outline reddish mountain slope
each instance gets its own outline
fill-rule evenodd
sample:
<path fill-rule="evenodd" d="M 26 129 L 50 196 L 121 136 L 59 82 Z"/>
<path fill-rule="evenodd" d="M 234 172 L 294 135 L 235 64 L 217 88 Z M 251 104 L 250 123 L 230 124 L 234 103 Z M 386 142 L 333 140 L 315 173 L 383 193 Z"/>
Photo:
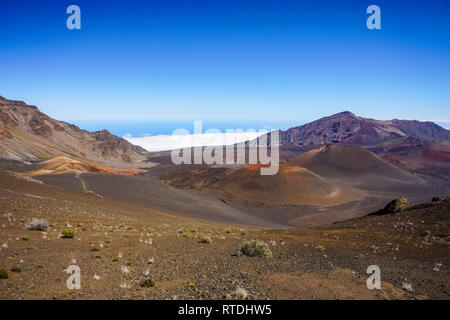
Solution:
<path fill-rule="evenodd" d="M 116 175 L 137 175 L 143 173 L 144 171 L 139 169 L 119 170 L 106 167 L 94 164 L 76 160 L 61 156 L 49 160 L 43 161 L 33 165 L 32 166 L 29 171 L 25 172 L 28 176 L 36 176 L 54 174 L 61 174 L 73 173 L 75 174 L 92 172 L 90 173 L 102 173 Z"/>
<path fill-rule="evenodd" d="M 346 111 L 327 117 L 325 117 L 302 126 L 292 128 L 281 132 L 280 139 L 282 144 L 310 145 L 317 145 L 335 143 L 348 144 L 362 146 L 372 146 L 384 143 L 390 143 L 410 137 L 428 141 L 450 141 L 450 131 L 443 128 L 431 122 L 425 122 L 405 120 L 396 120 L 385 121 L 370 119 L 359 117 L 350 112 Z"/>
<path fill-rule="evenodd" d="M 133 163 L 139 163 L 146 160 L 146 151 L 140 147 L 135 146 L 123 139 L 113 135 L 106 130 L 95 132 L 89 132 L 78 128 L 77 126 L 53 119 L 39 111 L 37 107 L 28 105 L 21 101 L 8 100 L 0 96 L 0 158 L 16 160 L 40 160 L 52 158 L 56 156 L 65 156 L 77 159 L 85 159 L 107 163 L 117 166 L 124 164 L 128 166 Z"/>
<path fill-rule="evenodd" d="M 335 205 L 363 198 L 360 194 L 348 188 L 333 183 L 307 169 L 296 166 L 281 166 L 277 175 L 271 176 L 260 175 L 260 165 L 249 165 L 241 169 L 234 171 L 218 183 L 216 187 L 224 191 L 229 195 L 235 198 L 247 201 L 248 200 L 272 205 L 279 204 L 304 205 L 318 205 L 322 206 Z"/>

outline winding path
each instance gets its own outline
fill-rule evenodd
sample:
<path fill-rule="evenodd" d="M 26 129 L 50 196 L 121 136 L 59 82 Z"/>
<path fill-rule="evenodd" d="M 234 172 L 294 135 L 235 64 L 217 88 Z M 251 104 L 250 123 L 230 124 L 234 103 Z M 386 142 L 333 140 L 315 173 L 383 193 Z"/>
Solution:
<path fill-rule="evenodd" d="M 75 175 L 75 179 L 76 178 L 80 181 L 82 188 L 85 193 L 89 193 L 99 197 L 102 198 L 103 198 L 103 196 L 96 193 L 90 190 L 88 190 L 85 181 L 79 176 L 83 173 L 79 173 Z"/>

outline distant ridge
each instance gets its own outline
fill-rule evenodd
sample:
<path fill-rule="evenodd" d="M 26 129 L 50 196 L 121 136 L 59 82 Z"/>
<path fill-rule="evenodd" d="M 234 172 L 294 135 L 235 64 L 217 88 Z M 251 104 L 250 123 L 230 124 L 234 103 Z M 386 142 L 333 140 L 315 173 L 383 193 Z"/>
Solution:
<path fill-rule="evenodd" d="M 335 143 L 362 146 L 373 146 L 384 143 L 390 143 L 409 138 L 414 138 L 426 141 L 450 141 L 450 131 L 443 128 L 432 122 L 424 122 L 413 120 L 397 120 L 397 119 L 385 121 L 359 117 L 349 111 L 345 111 L 331 116 L 325 117 L 301 126 L 291 128 L 285 131 L 280 131 L 280 139 L 282 144 L 294 144 L 303 146 Z"/>
<path fill-rule="evenodd" d="M 70 158 L 100 162 L 118 167 L 145 162 L 147 152 L 142 148 L 134 145 L 123 139 L 112 134 L 106 130 L 91 132 L 82 130 L 76 126 L 62 121 L 58 121 L 41 112 L 36 106 L 28 105 L 22 101 L 9 100 L 0 96 L 0 158 L 11 160 L 36 161 L 48 159 L 58 156 L 65 156 Z"/>
<path fill-rule="evenodd" d="M 92 132 L 82 130 L 76 126 L 62 121 L 58 121 L 42 113 L 37 107 L 18 100 L 8 100 L 0 95 L 0 159 L 28 161 L 38 161 L 60 156 L 103 163 L 114 167 L 133 164 L 139 164 L 144 166 L 148 164 L 148 152 L 142 148 L 112 134 L 107 130 Z M 301 146 L 309 147 L 327 144 L 345 144 L 372 148 L 387 145 L 396 144 L 414 139 L 419 141 L 450 141 L 450 131 L 443 128 L 432 122 L 422 122 L 414 120 L 390 120 L 386 121 L 363 118 L 356 115 L 349 111 L 344 111 L 315 121 L 280 132 L 280 141 L 282 145 Z"/>

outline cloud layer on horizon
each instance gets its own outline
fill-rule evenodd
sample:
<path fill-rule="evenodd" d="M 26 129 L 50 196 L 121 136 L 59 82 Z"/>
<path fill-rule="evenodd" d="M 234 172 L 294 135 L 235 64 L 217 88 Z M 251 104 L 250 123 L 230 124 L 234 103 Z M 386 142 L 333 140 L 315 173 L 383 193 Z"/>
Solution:
<path fill-rule="evenodd" d="M 229 145 L 254 139 L 265 133 L 263 132 L 237 132 L 233 133 L 209 133 L 198 135 L 162 135 L 139 137 L 134 137 L 130 134 L 126 134 L 122 137 L 134 145 L 137 145 L 151 152 L 158 151 L 172 150 L 197 146 L 212 146 Z"/>

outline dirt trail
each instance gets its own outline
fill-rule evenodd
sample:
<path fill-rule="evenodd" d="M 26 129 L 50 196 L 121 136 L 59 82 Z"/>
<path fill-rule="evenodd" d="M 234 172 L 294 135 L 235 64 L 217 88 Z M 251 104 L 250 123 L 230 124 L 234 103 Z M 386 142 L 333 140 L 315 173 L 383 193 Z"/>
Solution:
<path fill-rule="evenodd" d="M 86 184 L 84 180 L 80 177 L 82 173 L 79 173 L 75 175 L 75 178 L 79 180 L 82 188 L 85 193 L 89 193 L 99 197 L 102 198 L 103 198 L 103 196 L 94 192 L 95 191 L 88 190 Z"/>

